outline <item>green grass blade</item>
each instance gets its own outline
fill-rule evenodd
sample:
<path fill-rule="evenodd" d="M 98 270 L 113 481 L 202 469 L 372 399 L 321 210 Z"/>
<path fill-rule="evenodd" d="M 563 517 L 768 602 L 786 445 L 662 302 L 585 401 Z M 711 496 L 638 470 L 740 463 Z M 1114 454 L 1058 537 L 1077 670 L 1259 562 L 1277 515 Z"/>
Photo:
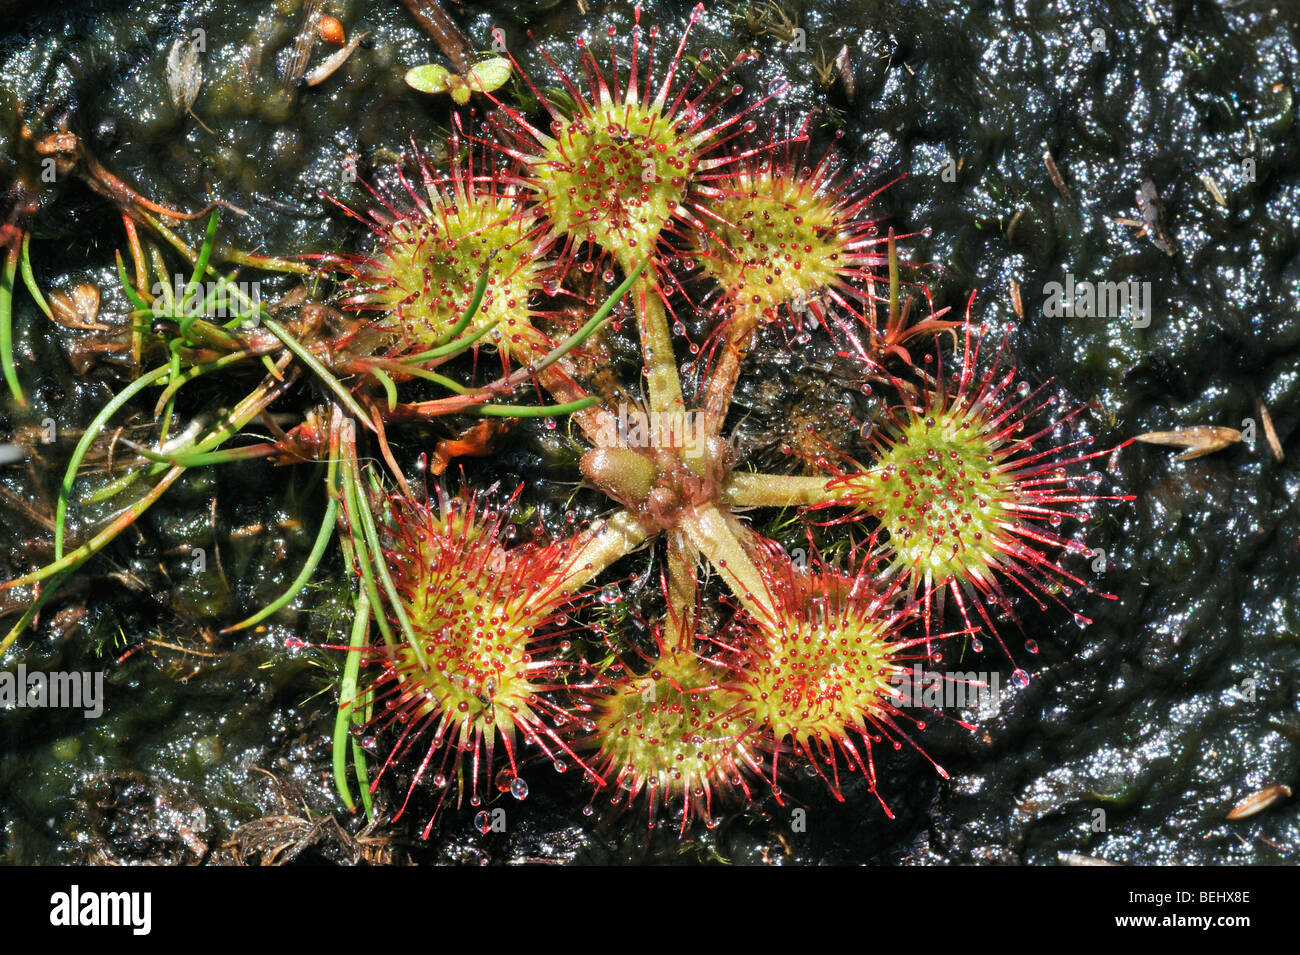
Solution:
<path fill-rule="evenodd" d="M 330 460 L 326 481 L 327 489 L 327 507 L 314 544 L 300 573 L 285 591 L 272 602 L 248 618 L 224 629 L 223 634 L 251 627 L 272 615 L 292 601 L 306 585 L 323 558 L 329 543 L 333 537 L 339 504 L 334 486 L 336 477 L 336 461 Z"/>
<path fill-rule="evenodd" d="M 19 257 L 19 247 L 17 243 L 12 243 L 9 248 L 0 282 L 0 368 L 14 400 L 20 406 L 26 406 L 26 400 L 17 376 L 13 353 L 12 305 L 14 283 Z"/>
<path fill-rule="evenodd" d="M 441 345 L 461 334 L 470 324 L 481 306 L 488 282 L 491 265 L 498 252 L 492 251 L 478 277 L 470 300 L 464 312 L 455 324 L 436 344 Z"/>
<path fill-rule="evenodd" d="M 41 592 L 27 607 L 25 611 L 18 621 L 0 642 L 0 660 L 15 640 L 31 623 L 49 598 L 54 594 L 74 568 L 71 568 L 56 575 L 42 588 Z"/>
<path fill-rule="evenodd" d="M 30 234 L 24 234 L 22 242 L 21 255 L 21 273 L 24 283 L 35 302 L 48 319 L 53 319 L 52 310 L 42 293 L 36 280 L 30 261 L 29 250 Z"/>
<path fill-rule="evenodd" d="M 138 519 L 185 470 L 179 466 L 169 471 L 139 500 L 123 511 L 108 525 L 78 549 L 37 570 L 0 585 L 0 591 L 39 582 L 54 576 L 62 571 L 75 569 L 113 540 L 119 533 Z"/>
<path fill-rule="evenodd" d="M 137 468 L 118 477 L 91 493 L 84 495 L 81 500 L 83 504 L 96 504 L 109 499 L 124 491 L 145 474 L 144 468 Z"/>
<path fill-rule="evenodd" d="M 152 308 L 144 302 L 130 282 L 126 273 L 123 260 L 119 250 L 115 253 L 118 274 L 124 291 L 136 311 L 152 314 Z"/>
<path fill-rule="evenodd" d="M 538 363 L 529 365 L 526 370 L 529 375 L 535 374 L 553 364 L 583 342 L 607 321 L 613 310 L 640 277 L 650 263 L 648 256 L 620 283 L 593 315 L 576 333 L 552 350 Z"/>
<path fill-rule="evenodd" d="M 485 416 L 502 417 L 545 417 L 569 414 L 589 407 L 599 400 L 595 395 L 565 404 L 548 406 L 483 404 L 471 409 Z"/>
<path fill-rule="evenodd" d="M 111 417 L 136 394 L 172 372 L 170 366 L 161 366 L 137 379 L 120 392 L 103 407 L 83 433 L 66 468 L 56 508 L 54 535 L 54 554 L 56 561 L 63 557 L 63 549 L 67 509 L 80 465 L 91 445 Z"/>
<path fill-rule="evenodd" d="M 478 340 L 498 326 L 499 322 L 493 322 L 468 335 L 427 351 L 397 359 L 402 364 L 417 364 L 425 361 L 457 354 L 465 350 Z"/>
<path fill-rule="evenodd" d="M 332 747 L 332 757 L 335 786 L 345 806 L 354 811 L 356 807 L 351 795 L 347 777 L 347 764 L 349 732 L 353 719 L 353 708 L 357 702 L 357 688 L 361 651 L 369 629 L 370 605 L 368 597 L 363 592 L 357 599 L 353 624 L 350 635 L 348 656 L 339 690 L 339 705 L 335 722 Z"/>
<path fill-rule="evenodd" d="M 160 251 L 151 245 L 150 250 L 150 261 L 153 268 L 157 284 L 162 290 L 163 308 L 158 314 L 175 315 L 176 302 L 173 284 L 169 279 L 166 271 L 165 264 Z"/>
<path fill-rule="evenodd" d="M 169 437 L 174 416 L 174 394 L 163 402 L 163 408 L 159 433 L 159 444 L 164 445 Z M 182 372 L 182 361 L 179 350 L 183 345 L 182 339 L 173 339 L 169 344 L 170 360 L 169 358 L 170 372 L 169 379 L 174 381 Z"/>
<path fill-rule="evenodd" d="M 397 400 L 397 393 L 396 386 L 392 378 L 384 371 L 380 368 L 374 367 L 369 369 L 370 374 L 378 380 L 384 388 L 388 407 L 390 411 L 396 406 Z"/>
<path fill-rule="evenodd" d="M 374 823 L 375 815 L 366 768 L 365 755 L 359 741 L 354 737 L 350 740 L 354 767 L 364 809 L 368 821 Z"/>
<path fill-rule="evenodd" d="M 361 792 L 361 798 L 368 819 L 373 822 L 375 818 L 367 772 L 365 755 L 357 738 L 351 736 L 351 748 L 354 770 Z M 373 691 L 368 689 L 359 695 L 354 694 L 350 712 L 351 721 L 354 726 L 362 727 L 372 719 Z M 354 566 L 354 552 L 349 535 L 340 535 L 340 544 L 346 565 Z M 355 659 L 354 674 L 359 671 L 360 661 L 359 652 L 355 652 L 350 659 Z M 361 618 L 368 623 L 370 606 L 367 601 L 365 615 Z M 361 645 L 368 645 L 368 629 L 362 636 Z M 341 692 L 340 699 L 348 699 Z M 348 670 L 345 664 L 345 677 Z"/>
<path fill-rule="evenodd" d="M 154 409 L 155 417 L 161 417 L 164 407 L 174 396 L 182 386 L 200 376 L 220 369 L 249 357 L 246 353 L 238 352 L 222 356 L 212 361 L 188 367 L 181 373 L 170 380 L 159 397 Z"/>
<path fill-rule="evenodd" d="M 356 500 L 360 490 L 345 462 L 341 475 L 341 488 L 346 517 L 348 521 L 357 567 L 361 575 L 365 592 L 375 609 L 374 617 L 386 644 L 392 645 L 396 643 L 382 608 L 378 588 L 375 583 L 373 568 L 358 511 L 359 506 Z"/>
<path fill-rule="evenodd" d="M 390 603 L 404 637 L 421 666 L 427 666 L 424 648 L 416 637 L 390 573 L 387 562 L 383 557 L 383 549 L 372 513 L 365 499 L 365 493 L 361 486 L 355 458 L 344 463 L 345 470 L 351 470 L 353 477 L 352 492 L 356 502 L 356 507 L 369 550 L 378 556 L 373 565 Z M 377 611 L 383 606 L 377 603 Z"/>
<path fill-rule="evenodd" d="M 175 465 L 141 498 L 123 511 L 89 541 L 76 550 L 35 571 L 1 584 L 0 591 L 44 580 L 67 568 L 74 568 L 104 547 L 149 508 L 187 468 Z M 199 453 L 210 450 L 238 432 L 263 410 L 280 397 L 287 383 L 264 382 L 228 414 L 226 423 L 192 447 Z M 167 369 L 156 369 L 151 375 Z M 56 523 L 56 534 L 62 530 Z M 61 504 L 66 509 L 66 500 Z"/>
<path fill-rule="evenodd" d="M 194 307 L 194 301 L 201 289 L 199 282 L 204 277 L 213 246 L 219 214 L 215 209 L 209 219 L 205 234 L 205 239 L 200 249 L 191 278 L 182 295 L 178 313 L 181 336 L 189 341 L 189 327 L 198 316 L 199 310 Z"/>
<path fill-rule="evenodd" d="M 402 373 L 417 378 L 423 378 L 427 381 L 431 381 L 459 395 L 468 395 L 472 388 L 467 388 L 459 382 L 442 374 L 423 368 L 407 368 L 403 366 Z"/>
<path fill-rule="evenodd" d="M 316 357 L 276 321 L 268 317 L 263 319 L 263 325 L 274 335 L 326 385 L 338 398 L 348 412 L 360 421 L 362 425 L 373 431 L 374 425 L 352 395 Z"/>
<path fill-rule="evenodd" d="M 180 466 L 188 468 L 213 465 L 267 457 L 279 451 L 278 445 L 263 442 L 255 445 L 204 452 L 162 454 L 138 445 L 134 446 L 135 452 L 149 461 L 168 466 Z"/>

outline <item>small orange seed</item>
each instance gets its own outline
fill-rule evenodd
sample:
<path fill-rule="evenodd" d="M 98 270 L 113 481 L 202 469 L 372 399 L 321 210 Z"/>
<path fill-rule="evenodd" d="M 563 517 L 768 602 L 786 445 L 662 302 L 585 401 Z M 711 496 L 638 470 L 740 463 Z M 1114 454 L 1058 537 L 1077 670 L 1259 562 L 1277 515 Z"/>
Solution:
<path fill-rule="evenodd" d="M 346 43 L 346 34 L 343 26 L 339 20 L 331 16 L 321 16 L 317 27 L 319 36 L 327 43 L 340 46 Z"/>

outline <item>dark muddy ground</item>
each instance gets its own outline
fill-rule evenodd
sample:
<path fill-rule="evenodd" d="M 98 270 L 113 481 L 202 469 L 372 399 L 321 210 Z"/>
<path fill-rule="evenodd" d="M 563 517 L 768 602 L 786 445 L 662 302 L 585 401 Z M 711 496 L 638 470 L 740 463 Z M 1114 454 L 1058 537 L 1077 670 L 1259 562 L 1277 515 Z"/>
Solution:
<path fill-rule="evenodd" d="M 838 805 L 814 778 L 786 787 L 809 821 L 800 834 L 770 796 L 682 839 L 625 818 L 585 817 L 581 781 L 538 767 L 505 835 L 479 836 L 470 810 L 448 813 L 425 844 L 417 818 L 356 840 L 360 822 L 340 816 L 347 831 L 313 824 L 338 811 L 328 773 L 334 661 L 327 652 L 286 648 L 286 637 L 339 638 L 342 565 L 332 558 L 302 610 L 256 636 L 218 637 L 215 632 L 289 581 L 312 540 L 299 515 L 319 513 L 319 479 L 264 466 L 197 470 L 133 533 L 78 578 L 4 663 L 48 670 L 108 667 L 105 715 L 18 710 L 0 714 L 0 853 L 8 862 L 255 860 L 278 844 L 301 860 L 1000 863 L 1054 864 L 1072 853 L 1131 863 L 1291 863 L 1300 848 L 1300 807 L 1289 800 L 1245 821 L 1224 819 L 1236 802 L 1269 784 L 1300 785 L 1300 535 L 1294 431 L 1300 416 L 1300 152 L 1296 136 L 1297 24 L 1278 4 L 1186 2 L 1032 4 L 844 1 L 787 5 L 808 46 L 796 52 L 770 34 L 780 23 L 713 5 L 690 40 L 729 55 L 753 45 L 764 57 L 739 75 L 750 96 L 788 80 L 765 121 L 775 125 L 816 112 L 817 138 L 838 143 L 860 173 L 881 184 L 908 174 L 879 198 L 876 212 L 899 231 L 929 230 L 909 243 L 912 260 L 930 263 L 934 302 L 960 309 L 973 289 L 977 313 L 1009 339 L 1026 375 L 1093 407 L 1086 427 L 1102 441 L 1193 424 L 1241 427 L 1254 439 L 1184 464 L 1163 448 L 1135 444 L 1111 460 L 1110 489 L 1137 499 L 1100 507 L 1078 538 L 1106 554 L 1109 569 L 1073 566 L 1119 599 L 1071 598 L 1096 623 L 1080 629 L 1062 609 L 1022 608 L 1029 688 L 1013 687 L 1001 660 L 1002 694 L 975 734 L 932 725 L 925 746 L 952 774 L 944 782 L 914 753 L 880 759 L 881 790 L 899 817 L 889 822 L 860 783 Z M 330 81 L 290 99 L 277 75 L 298 20 L 297 3 L 204 3 L 91 3 L 32 16 L 0 40 L 0 182 L 15 175 L 22 124 L 48 134 L 64 116 L 106 165 L 159 201 L 194 209 L 213 193 L 253 213 L 226 220 L 232 245 L 281 255 L 358 248 L 364 236 L 319 193 L 359 207 L 372 200 L 363 188 L 414 140 L 436 142 L 449 123 L 449 105 L 406 89 L 403 70 L 439 55 L 400 3 L 329 2 L 329 11 L 371 38 Z M 126 310 L 112 267 L 122 223 L 109 205 L 72 180 L 46 189 L 32 244 L 34 268 L 48 291 L 92 280 L 104 290 L 103 313 Z M 75 373 L 64 351 L 81 347 L 18 295 L 15 322 L 19 360 L 34 393 L 30 413 L 9 413 L 8 429 L 83 426 L 120 379 L 106 361 Z M 627 35 L 631 5 L 561 1 L 452 6 L 472 43 L 486 48 L 497 25 L 534 76 L 547 72 L 526 30 L 567 70 L 576 67 L 575 35 L 600 44 L 609 25 Z M 7 498 L 0 561 L 4 578 L 32 565 L 42 530 L 19 506 L 48 503 L 69 448 L 56 442 L 29 465 L 0 469 Z M 1074 280 L 1150 283 L 1150 318 L 1051 316 L 1047 284 Z M 776 341 L 757 353 L 739 404 L 773 413 L 768 379 L 815 400 L 829 357 L 814 346 L 794 363 Z M 524 428 L 496 461 L 471 465 L 471 475 L 505 481 L 565 463 L 541 423 Z M 170 104 L 164 66 L 172 42 L 197 27 L 208 37 L 195 119 Z M 1143 218 L 1135 194 L 1148 179 L 1163 200 L 1167 239 L 1116 221 Z M 651 2 L 642 16 L 675 40 L 687 8 Z M 217 547 L 221 573 L 186 574 L 190 546 Z M 528 496 L 541 509 L 563 509 L 568 487 L 532 482 Z M 1287 458 L 1269 454 L 1258 402 L 1269 408 Z M 826 66 L 845 47 L 854 90 Z M 346 158 L 356 157 L 359 183 L 343 178 Z"/>

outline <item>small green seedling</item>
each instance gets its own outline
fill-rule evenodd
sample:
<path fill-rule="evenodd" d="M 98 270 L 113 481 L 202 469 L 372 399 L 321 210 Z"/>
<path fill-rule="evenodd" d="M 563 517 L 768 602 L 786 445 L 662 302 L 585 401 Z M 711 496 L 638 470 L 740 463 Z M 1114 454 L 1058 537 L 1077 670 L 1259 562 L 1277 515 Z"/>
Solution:
<path fill-rule="evenodd" d="M 472 92 L 490 92 L 500 88 L 509 80 L 512 69 L 509 60 L 501 57 L 493 57 L 474 64 L 466 75 L 462 76 L 436 64 L 426 64 L 414 67 L 405 74 L 405 81 L 411 87 L 421 92 L 432 94 L 449 93 L 454 101 L 461 106 L 467 104 Z"/>

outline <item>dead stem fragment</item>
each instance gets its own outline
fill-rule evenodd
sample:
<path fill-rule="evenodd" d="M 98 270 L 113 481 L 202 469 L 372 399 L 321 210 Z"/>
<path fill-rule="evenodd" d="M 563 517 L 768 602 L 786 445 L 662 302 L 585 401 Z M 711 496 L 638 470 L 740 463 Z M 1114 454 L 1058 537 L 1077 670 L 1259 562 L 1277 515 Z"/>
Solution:
<path fill-rule="evenodd" d="M 1005 237 L 1008 242 L 1012 241 L 1016 228 L 1024 214 L 1026 209 L 1022 208 L 1017 210 L 1007 226 L 1005 232 Z"/>
<path fill-rule="evenodd" d="M 1145 179 L 1135 194 L 1137 203 L 1142 215 L 1144 230 L 1155 246 L 1170 256 L 1176 255 L 1177 244 L 1167 230 L 1163 202 L 1152 180 Z"/>
<path fill-rule="evenodd" d="M 834 60 L 847 99 L 852 103 L 856 91 L 856 87 L 852 65 L 850 61 L 847 44 L 841 46 Z"/>
<path fill-rule="evenodd" d="M 1276 784 L 1264 788 L 1239 801 L 1225 817 L 1229 820 L 1234 820 L 1247 818 L 1265 810 L 1283 799 L 1288 798 L 1292 795 L 1292 791 L 1288 786 L 1281 784 Z"/>
<path fill-rule="evenodd" d="M 1024 311 L 1019 282 L 1013 277 L 1008 278 L 1008 285 L 1012 306 L 1018 318 L 1024 319 Z"/>
<path fill-rule="evenodd" d="M 1118 866 L 1122 864 L 1097 857 L 1069 852 L 1060 852 L 1057 857 L 1062 866 Z"/>
<path fill-rule="evenodd" d="M 273 780 L 280 804 L 279 811 L 272 809 L 262 816 L 240 825 L 220 847 L 221 861 L 240 866 L 279 866 L 291 863 L 309 848 L 314 856 L 339 864 L 391 865 L 406 862 L 406 856 L 399 853 L 391 833 L 382 819 L 371 821 L 355 835 L 348 832 L 333 815 L 317 816 L 309 808 L 300 790 L 291 782 L 282 780 L 260 767 L 253 767 Z"/>
<path fill-rule="evenodd" d="M 402 2 L 426 32 L 430 34 L 441 51 L 452 62 L 456 73 L 464 75 L 469 72 L 474 58 L 472 49 L 468 41 L 449 15 L 436 0 L 402 0 Z"/>
<path fill-rule="evenodd" d="M 1178 461 L 1185 461 L 1194 459 L 1221 449 L 1242 440 L 1242 435 L 1237 429 L 1221 426 L 1199 426 L 1169 431 L 1149 432 L 1137 436 L 1136 440 L 1142 442 L 1188 449 L 1174 458 Z"/>
<path fill-rule="evenodd" d="M 1227 208 L 1227 202 L 1222 192 L 1213 178 L 1208 172 L 1202 172 L 1199 176 L 1201 181 L 1216 203 L 1223 208 Z"/>
<path fill-rule="evenodd" d="M 301 23 L 290 56 L 283 73 L 281 88 L 292 97 L 306 72 L 308 62 L 317 36 L 318 20 L 323 0 L 306 0 L 303 6 Z"/>
<path fill-rule="evenodd" d="M 1045 147 L 1043 157 L 1044 164 L 1054 185 L 1064 200 L 1068 202 L 1073 202 L 1072 194 L 1066 185 L 1049 147 Z"/>
<path fill-rule="evenodd" d="M 166 67 L 166 76 L 173 105 L 183 111 L 190 111 L 197 97 L 203 82 L 203 71 L 199 56 L 199 42 L 197 38 L 190 40 L 183 37 L 174 42 L 168 55 Z"/>
<path fill-rule="evenodd" d="M 330 77 L 348 60 L 359 45 L 370 34 L 364 31 L 358 33 L 343 47 L 334 53 L 324 61 L 314 70 L 305 77 L 304 81 L 307 86 L 316 86 Z"/>
<path fill-rule="evenodd" d="M 1284 453 L 1267 406 L 1266 406 L 1260 398 L 1257 402 L 1257 409 L 1262 425 L 1266 440 L 1276 461 L 1280 462 L 1284 461 Z"/>

